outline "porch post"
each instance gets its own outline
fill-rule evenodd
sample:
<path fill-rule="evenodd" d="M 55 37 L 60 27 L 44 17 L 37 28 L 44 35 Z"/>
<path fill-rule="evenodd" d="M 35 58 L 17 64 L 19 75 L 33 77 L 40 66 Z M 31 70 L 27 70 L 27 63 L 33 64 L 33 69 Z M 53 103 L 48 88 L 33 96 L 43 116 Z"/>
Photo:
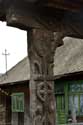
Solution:
<path fill-rule="evenodd" d="M 58 32 L 56 33 L 51 32 L 53 31 L 49 31 L 45 29 L 30 29 L 28 32 L 28 50 L 30 62 L 30 71 L 31 75 L 30 82 L 30 105 L 31 121 L 31 125 L 56 125 L 56 112 L 55 101 L 54 90 L 53 73 L 53 69 L 54 57 L 55 51 L 58 46 L 62 45 L 63 42 L 62 39 L 64 37 L 63 33 Z"/>

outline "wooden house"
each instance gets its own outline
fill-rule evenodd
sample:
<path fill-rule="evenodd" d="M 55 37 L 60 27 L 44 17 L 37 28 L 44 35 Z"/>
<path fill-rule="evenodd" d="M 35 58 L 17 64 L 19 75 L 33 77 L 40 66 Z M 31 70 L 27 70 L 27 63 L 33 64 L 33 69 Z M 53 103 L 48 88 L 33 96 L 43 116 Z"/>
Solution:
<path fill-rule="evenodd" d="M 56 113 L 57 120 L 57 125 L 61 124 L 65 124 L 67 125 L 68 123 L 71 124 L 69 123 L 74 123 L 76 124 L 74 125 L 78 125 L 75 123 L 81 123 L 83 124 L 83 71 L 78 72 L 65 74 L 61 76 L 56 80 L 55 81 L 55 91 L 56 105 L 57 109 L 56 107 L 57 112 L 56 110 L 57 114 Z"/>
<path fill-rule="evenodd" d="M 59 75 L 60 77 L 56 80 L 55 81 L 55 93 L 56 103 L 57 115 L 56 113 L 57 121 L 57 125 L 62 124 L 69 124 L 70 125 L 70 121 L 71 123 L 75 123 L 75 125 L 77 125 L 77 123 L 80 124 L 78 125 L 83 124 L 83 112 L 82 114 L 83 108 L 83 40 L 79 39 L 65 38 L 64 41 L 64 45 L 61 47 L 57 49 L 55 56 L 55 62 L 54 71 L 55 77 Z"/>
<path fill-rule="evenodd" d="M 2 75 L 0 78 L 0 125 L 30 125 L 29 122 L 30 118 L 29 120 L 29 114 L 30 116 L 29 111 L 30 113 L 29 108 L 29 84 L 30 74 L 29 67 L 29 63 L 27 63 L 28 59 L 27 56 L 25 59 L 20 62 L 7 72 L 7 74 Z"/>
<path fill-rule="evenodd" d="M 54 92 L 56 100 L 56 119 L 57 125 L 72 125 L 72 123 L 76 123 L 73 125 L 75 125 L 83 123 L 83 48 L 83 41 L 81 40 L 65 38 L 64 41 L 64 45 L 61 47 L 57 49 L 55 56 L 54 78 L 55 80 L 55 90 Z M 29 61 L 27 57 L 25 58 L 17 64 L 5 74 L 0 77 L 0 125 L 30 125 L 30 105 L 29 96 L 30 98 L 29 91 L 30 69 L 29 65 Z"/>

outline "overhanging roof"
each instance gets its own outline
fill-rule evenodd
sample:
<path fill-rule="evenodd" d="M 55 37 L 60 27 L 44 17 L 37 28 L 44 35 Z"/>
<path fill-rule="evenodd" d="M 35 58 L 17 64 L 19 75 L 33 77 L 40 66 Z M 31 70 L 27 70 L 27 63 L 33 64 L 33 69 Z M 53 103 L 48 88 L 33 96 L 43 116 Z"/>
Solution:
<path fill-rule="evenodd" d="M 53 31 L 58 31 L 60 32 L 65 31 L 67 36 L 77 37 L 79 38 L 83 38 L 83 0 L 0 0 L 0 20 L 8 22 L 7 23 L 7 25 L 12 26 L 14 26 L 24 30 L 28 30 L 29 27 L 32 27 L 37 28 L 42 27 L 47 28 Z"/>
<path fill-rule="evenodd" d="M 54 76 L 54 79 L 60 81 L 61 81 L 64 80 L 62 81 L 66 80 L 64 81 L 73 80 L 82 80 L 83 82 L 83 71 L 79 71 L 79 72 L 68 73 Z"/>
<path fill-rule="evenodd" d="M 11 83 L 12 84 L 13 83 L 25 81 L 30 80 L 30 70 L 28 57 L 26 57 L 18 63 L 7 72 L 7 74 L 3 74 L 0 78 L 0 84 L 4 84 Z"/>
<path fill-rule="evenodd" d="M 45 0 L 42 2 L 41 1 L 42 5 L 55 8 L 68 10 L 73 11 L 79 11 L 79 9 L 83 7 L 83 0 L 49 0 L 45 1 Z"/>

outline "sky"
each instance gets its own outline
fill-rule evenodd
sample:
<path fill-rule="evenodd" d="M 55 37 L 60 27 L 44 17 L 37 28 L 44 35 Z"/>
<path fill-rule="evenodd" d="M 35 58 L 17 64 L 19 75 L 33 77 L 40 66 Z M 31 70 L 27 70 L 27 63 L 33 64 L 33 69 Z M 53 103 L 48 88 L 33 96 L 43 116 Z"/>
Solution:
<path fill-rule="evenodd" d="M 11 68 L 21 60 L 25 57 L 27 56 L 27 32 L 22 30 L 19 30 L 19 29 L 6 26 L 6 23 L 4 22 L 0 22 L 0 73 L 5 73 L 6 70 L 5 65 L 5 56 L 1 54 L 4 53 L 6 48 L 7 52 L 8 54 L 9 52 L 9 56 L 7 56 L 7 70 L 9 70 Z"/>

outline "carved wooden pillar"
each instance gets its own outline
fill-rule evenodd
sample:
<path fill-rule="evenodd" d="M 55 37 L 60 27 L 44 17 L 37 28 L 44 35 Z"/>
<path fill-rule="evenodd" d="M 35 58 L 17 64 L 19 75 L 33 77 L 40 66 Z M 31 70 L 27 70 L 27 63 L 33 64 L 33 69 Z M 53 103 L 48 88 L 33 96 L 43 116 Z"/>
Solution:
<path fill-rule="evenodd" d="M 53 73 L 53 68 L 54 56 L 56 48 L 63 43 L 62 38 L 63 38 L 63 34 L 61 33 L 54 33 L 45 29 L 30 29 L 28 33 L 28 48 L 30 63 L 31 74 L 30 85 L 30 105 L 31 119 L 32 125 L 54 125 L 56 124 L 56 120 L 55 101 L 54 90 Z"/>

